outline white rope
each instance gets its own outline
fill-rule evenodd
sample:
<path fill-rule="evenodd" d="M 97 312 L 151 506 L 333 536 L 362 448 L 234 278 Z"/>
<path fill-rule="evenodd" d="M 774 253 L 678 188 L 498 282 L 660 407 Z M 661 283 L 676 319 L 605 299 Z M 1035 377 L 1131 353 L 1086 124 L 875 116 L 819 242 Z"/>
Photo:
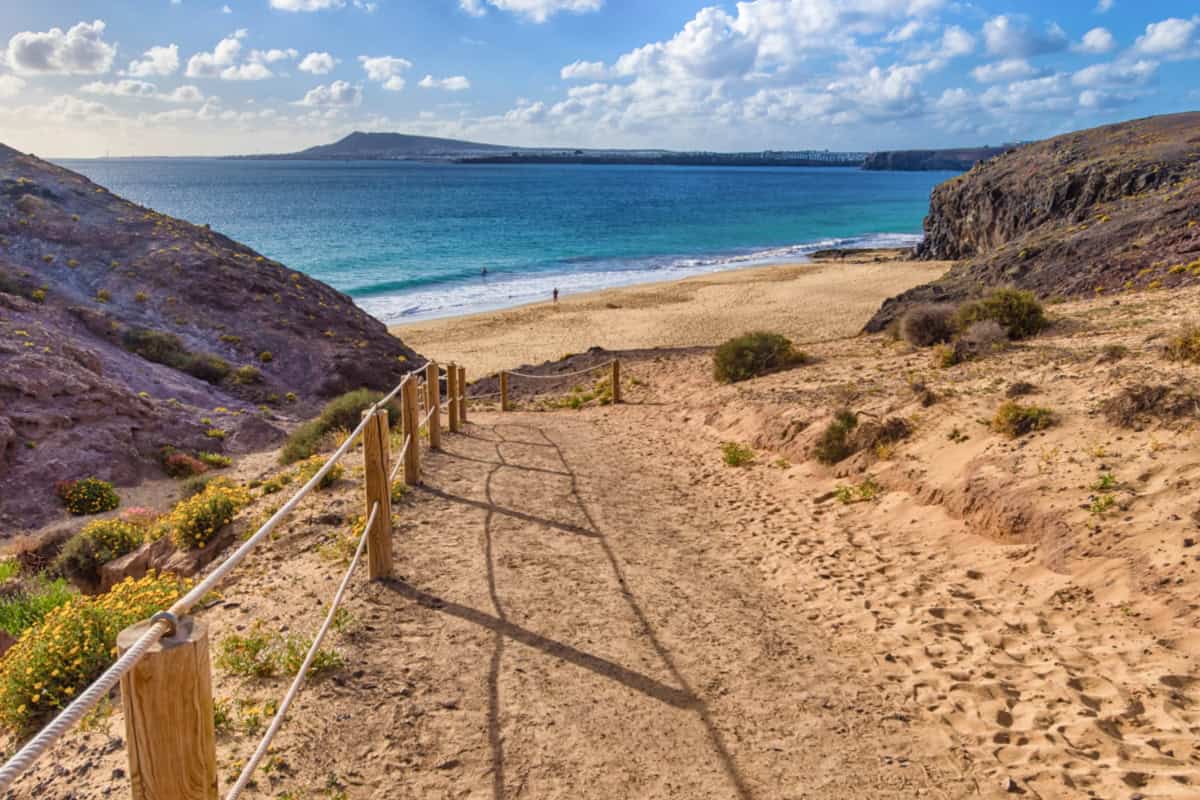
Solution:
<path fill-rule="evenodd" d="M 492 392 L 494 393 L 483 394 L 471 396 L 464 398 L 469 401 L 472 400 L 477 400 L 500 396 L 501 392 Z"/>
<path fill-rule="evenodd" d="M 612 365 L 616 359 L 598 365 L 569 373 L 554 374 L 552 375 L 536 375 L 511 371 L 505 371 L 508 375 L 513 376 L 531 379 L 542 379 L 546 380 L 568 378 L 592 372 Z"/>
<path fill-rule="evenodd" d="M 285 696 L 281 702 L 273 719 L 258 746 L 245 765 L 235 784 L 226 795 L 226 800 L 236 800 L 245 789 L 255 769 L 267 753 L 271 743 L 283 724 L 286 713 L 304 685 L 307 673 L 320 648 L 321 644 L 329 629 L 364 550 L 368 534 L 381 507 L 375 503 L 369 516 L 352 560 L 332 600 L 325 620 L 315 636 L 304 661 Z"/>
<path fill-rule="evenodd" d="M 431 407 L 429 411 L 421 421 L 420 425 L 423 426 L 427 425 L 434 413 L 437 409 Z"/>
<path fill-rule="evenodd" d="M 165 635 L 169 627 L 165 621 L 149 627 L 123 655 L 0 768 L 0 793 L 7 791 L 18 777 L 35 763 L 46 751 L 98 703 L 141 658 L 145 652 Z M 185 615 L 210 592 L 265 538 L 326 475 L 354 444 L 375 412 L 395 397 L 410 378 L 410 374 L 390 393 L 371 406 L 355 429 L 304 486 L 231 555 L 205 578 L 171 606 L 169 612 L 178 618 Z"/>
<path fill-rule="evenodd" d="M 411 434 L 405 436 L 404 444 L 396 456 L 396 462 L 389 476 L 389 485 L 394 482 L 404 462 L 405 457 L 413 439 Z"/>

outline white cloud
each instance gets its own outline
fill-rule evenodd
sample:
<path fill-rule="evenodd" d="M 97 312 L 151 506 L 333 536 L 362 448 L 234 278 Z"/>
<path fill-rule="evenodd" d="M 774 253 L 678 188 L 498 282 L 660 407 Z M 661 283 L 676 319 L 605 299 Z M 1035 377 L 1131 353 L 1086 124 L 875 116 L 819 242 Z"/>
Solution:
<path fill-rule="evenodd" d="M 971 71 L 972 78 L 981 83 L 994 83 L 1028 78 L 1036 75 L 1038 71 L 1026 59 L 1007 59 L 1002 61 L 978 66 Z"/>
<path fill-rule="evenodd" d="M 1014 15 L 1000 15 L 990 19 L 983 25 L 983 33 L 987 50 L 990 54 L 1006 58 L 1027 57 L 1060 51 L 1067 46 L 1067 37 L 1061 28 L 1052 23 L 1044 32 L 1034 31 L 1026 18 Z"/>
<path fill-rule="evenodd" d="M 1054 75 L 1016 82 L 1001 86 L 992 86 L 979 97 L 984 107 L 992 111 L 1009 115 L 1022 115 L 1052 112 L 1068 112 L 1074 109 L 1077 99 L 1071 89 L 1066 75 L 1061 74 Z"/>
<path fill-rule="evenodd" d="M 1157 71 L 1158 63 L 1147 60 L 1141 60 L 1134 62 L 1121 61 L 1110 63 L 1093 65 L 1077 71 L 1072 77 L 1072 83 L 1077 86 L 1095 89 L 1100 88 L 1119 88 L 1145 85 L 1153 79 Z"/>
<path fill-rule="evenodd" d="M 918 20 L 911 20 L 903 26 L 890 31 L 885 38 L 885 42 L 894 43 L 905 42 L 910 40 L 925 27 L 924 23 Z"/>
<path fill-rule="evenodd" d="M 297 105 L 321 108 L 338 107 L 353 107 L 361 104 L 363 95 L 362 88 L 340 80 L 327 85 L 320 85 L 307 92 L 303 99 L 297 102 Z"/>
<path fill-rule="evenodd" d="M 602 61 L 586 61 L 578 60 L 563 67 L 560 72 L 560 77 L 564 80 L 600 80 L 608 77 L 608 69 Z"/>
<path fill-rule="evenodd" d="M 264 64 L 273 64 L 282 61 L 296 59 L 299 55 L 298 51 L 294 48 L 290 48 L 285 50 L 281 49 L 259 50 L 252 50 L 248 58 L 250 62 Z"/>
<path fill-rule="evenodd" d="M 148 99 L 178 104 L 194 104 L 204 102 L 206 98 L 198 87 L 191 85 L 181 86 L 170 92 L 160 92 L 156 84 L 140 80 L 124 79 L 119 81 L 111 82 L 96 81 L 80 87 L 80 91 L 91 95 L 127 98 Z"/>
<path fill-rule="evenodd" d="M 401 91 L 406 85 L 405 79 L 399 74 L 412 67 L 412 63 L 406 59 L 392 56 L 381 56 L 377 57 L 359 56 L 359 60 L 369 80 L 380 83 L 385 90 L 392 91 Z"/>
<path fill-rule="evenodd" d="M 1145 33 L 1136 40 L 1135 49 L 1140 53 L 1174 58 L 1200 54 L 1200 44 L 1197 40 L 1197 33 L 1200 28 L 1200 17 L 1194 17 L 1188 20 L 1177 18 L 1171 18 L 1147 25 Z"/>
<path fill-rule="evenodd" d="M 240 54 L 242 47 L 241 40 L 245 39 L 248 33 L 245 29 L 239 29 L 227 37 L 221 40 L 211 52 L 201 52 L 194 55 L 189 59 L 186 73 L 187 77 L 219 77 L 223 69 L 230 67 L 234 64 Z"/>
<path fill-rule="evenodd" d="M 135 77 L 167 76 L 173 74 L 178 70 L 180 65 L 179 48 L 175 43 L 165 46 L 158 46 L 152 47 L 143 54 L 142 58 L 131 61 L 126 71 L 128 75 Z"/>
<path fill-rule="evenodd" d="M 1074 49 L 1080 52 L 1095 54 L 1104 54 L 1115 48 L 1116 42 L 1111 32 L 1101 26 L 1090 30 L 1084 35 L 1081 41 Z"/>
<path fill-rule="evenodd" d="M 440 79 L 435 78 L 431 75 L 427 74 L 418 84 L 421 88 L 430 89 L 440 89 L 448 91 L 463 91 L 470 88 L 470 82 L 464 75 L 452 76 Z"/>
<path fill-rule="evenodd" d="M 222 6 L 221 11 L 222 14 L 232 14 L 233 12 L 230 6 L 226 4 Z"/>
<path fill-rule="evenodd" d="M 553 15 L 560 12 L 583 13 L 598 11 L 604 5 L 604 0 L 459 0 L 460 9 L 474 16 L 484 16 L 488 5 L 500 10 L 509 12 L 539 23 L 545 22 Z"/>
<path fill-rule="evenodd" d="M 305 56 L 298 66 L 301 71 L 316 75 L 325 75 L 332 71 L 340 61 L 327 52 L 311 52 Z"/>
<path fill-rule="evenodd" d="M 1102 14 L 1106 13 L 1114 7 L 1114 0 L 1098 0 L 1097 4 L 1095 8 L 1095 13 Z"/>
<path fill-rule="evenodd" d="M 969 54 L 975 50 L 975 38 L 959 26 L 948 26 L 943 34 L 941 48 L 941 55 L 951 58 Z"/>
<path fill-rule="evenodd" d="M 244 63 L 232 65 L 221 70 L 220 79 L 229 81 L 252 81 L 268 79 L 274 76 L 273 72 L 261 62 L 253 61 Z"/>
<path fill-rule="evenodd" d="M 90 83 L 80 87 L 80 91 L 85 93 L 106 96 L 133 97 L 152 97 L 156 95 L 158 90 L 155 84 L 144 81 L 127 79 L 111 83 L 99 82 Z"/>
<path fill-rule="evenodd" d="M 21 31 L 10 38 L 7 50 L 7 60 L 13 71 L 23 74 L 54 74 L 71 75 L 102 74 L 110 71 L 118 47 L 103 40 L 106 23 L 100 19 L 90 23 L 80 22 L 65 32 L 56 27 L 44 32 Z"/>
<path fill-rule="evenodd" d="M 345 5 L 344 0 L 270 0 L 270 8 L 291 12 L 314 12 L 324 10 L 340 8 Z"/>
<path fill-rule="evenodd" d="M 11 75 L 4 75 L 0 74 L 0 98 L 7 98 L 14 97 L 19 94 L 26 84 L 24 80 L 18 77 Z"/>

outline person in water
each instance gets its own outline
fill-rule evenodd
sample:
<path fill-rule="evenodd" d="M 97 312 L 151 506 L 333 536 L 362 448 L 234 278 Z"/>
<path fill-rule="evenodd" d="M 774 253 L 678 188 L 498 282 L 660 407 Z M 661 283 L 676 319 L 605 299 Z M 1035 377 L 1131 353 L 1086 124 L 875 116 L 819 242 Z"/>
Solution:
<path fill-rule="evenodd" d="M 553 302 L 557 304 L 559 296 L 559 291 L 557 287 L 553 289 Z"/>
<path fill-rule="evenodd" d="M 484 266 L 481 270 L 481 276 L 486 277 L 488 274 L 488 269 Z"/>

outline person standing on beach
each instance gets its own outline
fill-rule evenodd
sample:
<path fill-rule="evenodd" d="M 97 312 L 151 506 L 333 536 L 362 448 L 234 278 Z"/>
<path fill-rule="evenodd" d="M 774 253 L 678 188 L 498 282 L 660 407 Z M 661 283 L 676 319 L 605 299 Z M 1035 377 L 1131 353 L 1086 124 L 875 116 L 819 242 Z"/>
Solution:
<path fill-rule="evenodd" d="M 559 295 L 559 291 L 557 287 L 553 288 L 553 302 L 556 304 L 558 301 Z"/>

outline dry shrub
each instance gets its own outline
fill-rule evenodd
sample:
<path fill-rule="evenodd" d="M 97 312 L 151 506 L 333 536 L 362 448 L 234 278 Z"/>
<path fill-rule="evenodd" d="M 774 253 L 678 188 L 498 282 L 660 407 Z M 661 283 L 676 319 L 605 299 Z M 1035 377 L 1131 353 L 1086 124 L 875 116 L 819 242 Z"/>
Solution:
<path fill-rule="evenodd" d="M 1181 391 L 1166 385 L 1151 385 L 1139 384 L 1123 388 L 1120 393 L 1104 402 L 1100 408 L 1107 421 L 1115 426 L 1131 429 L 1150 417 L 1165 421 L 1188 417 L 1200 416 L 1200 397 L 1189 391 Z"/>
<path fill-rule="evenodd" d="M 1168 359 L 1175 361 L 1182 361 L 1200 364 L 1200 325 L 1187 325 L 1179 333 L 1169 339 L 1165 349 L 1165 354 Z"/>
<path fill-rule="evenodd" d="M 1012 383 L 1006 390 L 1006 397 L 1011 399 L 1026 396 L 1037 391 L 1036 386 L 1031 383 L 1023 381 Z"/>
<path fill-rule="evenodd" d="M 947 304 L 923 304 L 909 309 L 900 320 L 899 331 L 901 337 L 910 344 L 919 347 L 926 347 L 950 341 L 955 334 L 955 307 Z"/>
<path fill-rule="evenodd" d="M 792 342 L 782 335 L 764 332 L 752 332 L 728 340 L 719 346 L 714 354 L 714 378 L 723 383 L 732 383 L 767 374 L 790 366 L 805 363 L 805 354 L 794 349 Z"/>
<path fill-rule="evenodd" d="M 850 435 L 858 425 L 858 416 L 849 410 L 842 410 L 837 412 L 834 419 L 823 432 L 815 448 L 815 455 L 821 463 L 829 465 L 835 464 L 847 458 L 855 452 L 848 440 Z"/>
<path fill-rule="evenodd" d="M 882 422 L 869 421 L 860 423 L 847 438 L 847 442 L 854 453 L 866 450 L 875 450 L 881 446 L 891 445 L 908 438 L 911 432 L 910 424 L 904 419 L 899 417 L 892 417 Z"/>

